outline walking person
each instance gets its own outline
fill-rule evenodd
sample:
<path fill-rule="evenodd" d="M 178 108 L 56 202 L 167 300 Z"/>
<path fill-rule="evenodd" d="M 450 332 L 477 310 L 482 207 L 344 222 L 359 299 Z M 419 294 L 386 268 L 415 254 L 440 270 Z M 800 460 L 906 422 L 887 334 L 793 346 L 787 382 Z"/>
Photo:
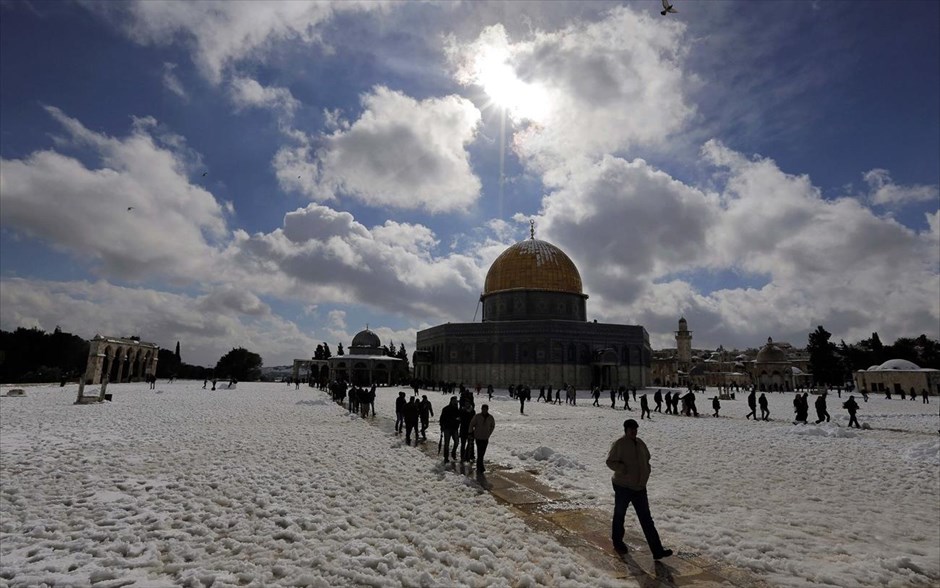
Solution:
<path fill-rule="evenodd" d="M 406 445 L 410 445 L 412 431 L 415 435 L 415 447 L 418 443 L 418 432 L 419 410 L 418 403 L 415 402 L 415 397 L 412 396 L 409 400 L 404 409 L 404 419 L 406 430 Z"/>
<path fill-rule="evenodd" d="M 925 387 L 921 392 L 922 399 L 922 403 L 925 404 L 929 404 L 928 392 Z"/>
<path fill-rule="evenodd" d="M 849 399 L 842 405 L 848 412 L 850 416 L 849 427 L 851 428 L 854 422 L 856 428 L 861 428 L 857 419 L 856 414 L 859 407 L 854 399 L 854 396 L 850 395 Z"/>
<path fill-rule="evenodd" d="M 452 396 L 449 404 L 440 412 L 439 424 L 441 429 L 444 442 L 443 450 L 444 452 L 444 463 L 448 463 L 450 459 L 456 460 L 456 454 L 458 446 L 458 436 L 460 424 L 460 414 L 456 396 Z M 453 440 L 453 449 L 450 444 Z"/>
<path fill-rule="evenodd" d="M 488 384 L 487 391 L 489 401 L 490 399 L 491 401 L 493 397 L 494 389 L 492 384 Z"/>
<path fill-rule="evenodd" d="M 662 413 L 662 402 L 663 398 L 661 389 L 658 389 L 654 395 L 654 399 L 655 407 L 654 411 L 657 412 Z"/>
<path fill-rule="evenodd" d="M 545 399 L 545 384 L 541 385 L 539 391 L 540 389 L 539 397 L 537 398 L 537 402 L 546 400 Z"/>
<path fill-rule="evenodd" d="M 666 409 L 665 414 L 672 414 L 672 395 L 670 391 L 667 391 L 664 398 Z"/>
<path fill-rule="evenodd" d="M 530 399 L 530 390 L 528 386 L 520 386 L 519 390 L 517 391 L 517 395 L 520 401 L 520 414 L 524 414 L 524 406 L 526 401 Z"/>
<path fill-rule="evenodd" d="M 612 443 L 605 464 L 613 471 L 612 484 L 615 495 L 615 504 L 612 522 L 612 540 L 614 549 L 619 553 L 628 553 L 628 548 L 624 541 L 624 521 L 627 509 L 632 504 L 654 559 L 658 560 L 673 555 L 673 550 L 664 548 L 650 513 L 647 490 L 647 485 L 651 472 L 649 451 L 645 443 L 637 437 L 638 423 L 631 418 L 624 421 L 624 435 Z"/>
<path fill-rule="evenodd" d="M 495 428 L 495 419 L 488 411 L 488 405 L 485 404 L 481 406 L 481 412 L 472 418 L 470 424 L 470 431 L 473 437 L 476 447 L 476 470 L 478 474 L 484 473 L 484 458 L 489 439 Z"/>
<path fill-rule="evenodd" d="M 823 392 L 816 400 L 814 403 L 818 418 L 816 424 L 823 422 L 830 422 L 830 416 L 827 410 L 827 404 L 826 399 L 827 393 Z"/>
<path fill-rule="evenodd" d="M 616 405 L 617 395 L 616 391 L 612 386 L 610 392 L 611 403 L 611 407 L 612 409 L 616 409 Z"/>
<path fill-rule="evenodd" d="M 712 405 L 714 412 L 713 416 L 715 417 L 719 417 L 719 411 L 721 407 L 719 399 L 716 395 L 712 400 Z"/>
<path fill-rule="evenodd" d="M 640 399 L 641 411 L 641 421 L 646 417 L 651 418 L 651 415 L 646 394 L 642 394 Z"/>
<path fill-rule="evenodd" d="M 474 407 L 468 403 L 460 403 L 460 424 L 459 428 L 460 446 L 460 459 L 461 463 L 473 460 L 473 444 L 470 434 L 470 423 L 475 413 Z"/>
<path fill-rule="evenodd" d="M 752 389 L 750 393 L 747 398 L 747 402 L 750 409 L 750 412 L 745 416 L 748 421 L 752 416 L 757 420 L 756 411 L 756 392 Z"/>
<path fill-rule="evenodd" d="M 395 428 L 396 434 L 400 434 L 405 424 L 404 411 L 406 403 L 405 394 L 404 392 L 399 392 L 399 396 L 396 400 L 396 419 Z"/>
<path fill-rule="evenodd" d="M 596 386 L 592 389 L 592 396 L 594 400 L 592 404 L 592 406 L 599 406 L 600 389 Z"/>
<path fill-rule="evenodd" d="M 432 405 L 426 395 L 422 395 L 422 400 L 419 406 L 419 413 L 421 424 L 421 436 L 423 441 L 426 441 L 426 433 L 429 423 L 429 418 L 434 415 Z"/>
<path fill-rule="evenodd" d="M 760 408 L 761 414 L 761 420 L 768 421 L 770 412 L 768 406 L 768 401 L 764 393 L 761 393 L 758 399 L 758 403 Z"/>

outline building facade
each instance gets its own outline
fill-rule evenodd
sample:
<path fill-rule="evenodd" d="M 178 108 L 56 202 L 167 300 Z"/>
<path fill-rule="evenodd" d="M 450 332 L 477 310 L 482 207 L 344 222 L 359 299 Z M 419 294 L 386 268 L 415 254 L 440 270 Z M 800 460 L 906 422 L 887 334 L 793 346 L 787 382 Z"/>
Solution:
<path fill-rule="evenodd" d="M 296 359 L 293 364 L 292 377 L 297 381 L 305 379 L 311 382 L 327 383 L 336 380 L 359 386 L 384 385 L 396 384 L 407 379 L 402 359 L 385 355 L 380 339 L 376 334 L 367 328 L 355 335 L 347 353 L 322 360 L 308 360 Z"/>
<path fill-rule="evenodd" d="M 417 332 L 416 350 L 413 356 L 415 378 L 424 381 L 443 381 L 485 386 L 506 387 L 510 385 L 547 386 L 573 385 L 577 388 L 630 386 L 643 387 L 649 383 L 651 353 L 648 334 L 642 326 L 587 322 L 586 294 L 582 291 L 582 282 L 576 266 L 562 250 L 547 242 L 535 239 L 534 230 L 529 239 L 512 245 L 497 258 L 488 271 L 480 300 L 483 308 L 482 322 L 443 324 Z"/>

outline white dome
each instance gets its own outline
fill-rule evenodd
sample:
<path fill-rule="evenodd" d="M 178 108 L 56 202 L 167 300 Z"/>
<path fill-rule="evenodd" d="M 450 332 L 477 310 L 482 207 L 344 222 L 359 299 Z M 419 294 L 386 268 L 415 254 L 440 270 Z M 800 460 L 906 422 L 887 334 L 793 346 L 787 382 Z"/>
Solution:
<path fill-rule="evenodd" d="M 878 371 L 880 367 L 879 365 L 873 365 L 868 367 L 866 371 Z"/>
<path fill-rule="evenodd" d="M 799 368 L 791 365 L 790 370 L 792 375 L 802 375 L 805 373 Z"/>
<path fill-rule="evenodd" d="M 885 362 L 878 366 L 877 370 L 880 371 L 894 370 L 899 371 L 915 371 L 920 370 L 920 367 L 909 361 L 901 359 L 893 359 Z"/>

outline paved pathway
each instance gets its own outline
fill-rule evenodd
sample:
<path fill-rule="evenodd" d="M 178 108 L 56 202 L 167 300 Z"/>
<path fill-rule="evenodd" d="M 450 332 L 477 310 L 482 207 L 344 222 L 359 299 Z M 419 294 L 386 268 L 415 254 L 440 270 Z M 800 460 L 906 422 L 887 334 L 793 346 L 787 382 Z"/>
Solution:
<path fill-rule="evenodd" d="M 653 560 L 642 534 L 631 531 L 628 512 L 626 542 L 630 549 L 629 553 L 621 556 L 613 551 L 610 538 L 611 513 L 594 509 L 570 508 L 567 496 L 545 485 L 531 471 L 515 471 L 488 462 L 486 474 L 477 475 L 473 463 L 450 463 L 454 471 L 475 479 L 481 490 L 489 491 L 499 501 L 505 504 L 531 528 L 548 534 L 583 557 L 592 565 L 616 578 L 635 580 L 642 588 L 679 587 L 702 588 L 724 586 L 763 588 L 769 585 L 747 572 L 704 559 L 694 554 L 681 552 L 660 561 Z M 417 446 L 435 461 L 444 459 L 437 452 L 437 442 L 430 438 Z M 366 421 L 394 436 L 394 419 L 377 417 Z"/>

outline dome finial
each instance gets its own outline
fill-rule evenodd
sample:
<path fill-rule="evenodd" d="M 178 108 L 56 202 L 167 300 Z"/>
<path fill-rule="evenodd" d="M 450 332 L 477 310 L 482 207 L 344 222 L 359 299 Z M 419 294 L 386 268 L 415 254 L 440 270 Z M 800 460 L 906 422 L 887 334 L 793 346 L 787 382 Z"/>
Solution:
<path fill-rule="evenodd" d="M 530 239 L 534 240 L 534 231 L 535 223 L 534 219 L 530 219 Z"/>

